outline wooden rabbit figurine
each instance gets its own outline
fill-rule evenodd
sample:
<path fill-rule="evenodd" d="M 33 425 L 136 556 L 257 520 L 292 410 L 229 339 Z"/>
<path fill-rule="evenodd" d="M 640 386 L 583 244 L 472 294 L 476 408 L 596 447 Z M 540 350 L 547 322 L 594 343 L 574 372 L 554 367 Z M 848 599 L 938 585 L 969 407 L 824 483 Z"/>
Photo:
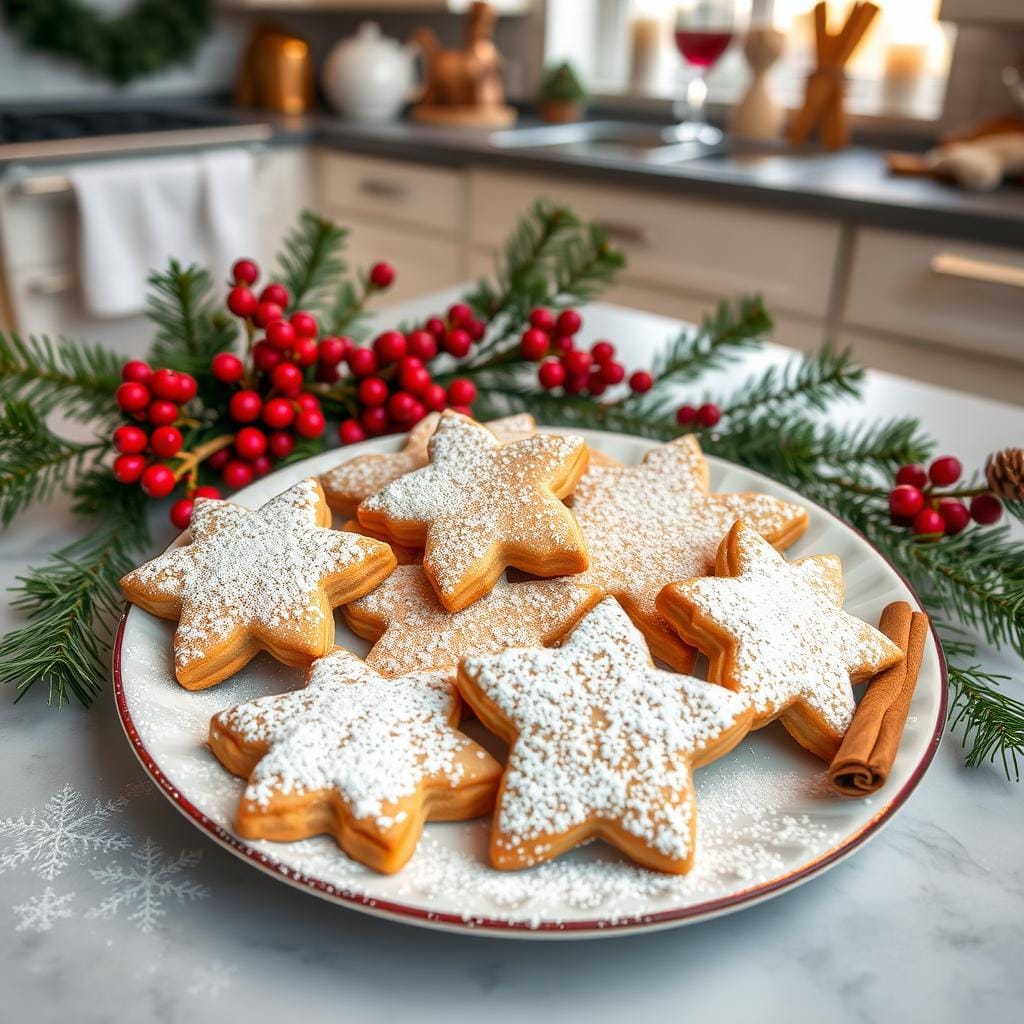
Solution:
<path fill-rule="evenodd" d="M 494 8 L 486 2 L 473 2 L 467 14 L 465 47 L 457 50 L 443 50 L 435 33 L 427 27 L 415 29 L 412 38 L 424 55 L 424 90 L 420 101 L 411 111 L 414 119 L 425 122 L 473 127 L 502 127 L 515 123 L 516 111 L 505 104 L 502 76 L 502 60 L 493 40 L 497 16 Z"/>

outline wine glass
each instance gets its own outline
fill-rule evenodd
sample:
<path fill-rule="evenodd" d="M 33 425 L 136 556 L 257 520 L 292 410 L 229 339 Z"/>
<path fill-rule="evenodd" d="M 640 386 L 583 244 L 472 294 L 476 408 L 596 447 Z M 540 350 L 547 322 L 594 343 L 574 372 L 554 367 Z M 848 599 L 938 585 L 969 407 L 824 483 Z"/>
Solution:
<path fill-rule="evenodd" d="M 727 49 L 733 39 L 737 20 L 737 0 L 690 0 L 677 6 L 675 22 L 675 43 L 683 59 L 693 72 L 686 84 L 682 106 L 685 112 L 684 121 L 669 131 L 675 141 L 696 141 L 710 146 L 722 140 L 722 132 L 707 124 L 706 113 L 707 84 L 705 76 Z"/>

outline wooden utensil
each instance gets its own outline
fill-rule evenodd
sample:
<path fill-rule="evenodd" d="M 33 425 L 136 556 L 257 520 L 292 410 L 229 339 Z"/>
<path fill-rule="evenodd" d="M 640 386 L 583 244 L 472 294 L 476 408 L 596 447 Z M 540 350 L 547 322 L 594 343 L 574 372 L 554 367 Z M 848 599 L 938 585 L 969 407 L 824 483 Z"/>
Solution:
<path fill-rule="evenodd" d="M 854 5 L 841 30 L 835 35 L 829 34 L 827 27 L 827 5 L 823 0 L 814 7 L 815 40 L 817 67 L 808 77 L 804 104 L 791 123 L 788 133 L 790 144 L 797 145 L 805 143 L 817 126 L 823 144 L 831 148 L 840 148 L 849 144 L 849 127 L 844 108 L 845 75 L 844 68 L 879 10 L 872 2 L 859 2 Z"/>

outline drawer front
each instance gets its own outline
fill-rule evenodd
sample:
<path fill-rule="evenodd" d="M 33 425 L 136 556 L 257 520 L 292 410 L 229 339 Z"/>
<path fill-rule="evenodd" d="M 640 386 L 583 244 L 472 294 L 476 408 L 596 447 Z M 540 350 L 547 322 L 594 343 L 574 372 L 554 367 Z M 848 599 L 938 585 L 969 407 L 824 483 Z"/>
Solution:
<path fill-rule="evenodd" d="M 461 235 L 465 224 L 465 179 L 462 171 L 440 169 L 425 165 L 321 151 L 318 157 L 317 171 L 320 202 L 337 212 L 343 224 L 351 213 L 400 225 L 412 225 L 439 231 L 450 237 Z"/>
<path fill-rule="evenodd" d="M 354 218 L 341 211 L 327 208 L 327 215 L 350 228 L 344 259 L 351 269 L 368 270 L 373 263 L 384 258 L 396 269 L 395 282 L 380 300 L 389 304 L 413 298 L 463 282 L 466 276 L 465 247 L 461 242 L 442 239 L 424 232 L 411 231 Z"/>
<path fill-rule="evenodd" d="M 916 236 L 874 229 L 860 229 L 856 237 L 849 290 L 842 317 L 844 323 L 967 353 L 978 352 L 1024 362 L 1024 251 L 967 243 L 935 236 Z"/>
<path fill-rule="evenodd" d="M 496 248 L 503 243 L 518 216 L 538 195 L 568 204 L 582 217 L 604 225 L 611 241 L 626 253 L 628 264 L 620 279 L 672 290 L 679 289 L 710 298 L 734 297 L 741 293 L 761 292 L 770 309 L 782 309 L 823 318 L 827 314 L 841 230 L 838 223 L 762 211 L 730 204 L 645 194 L 637 190 L 586 185 L 563 180 L 480 171 L 472 173 L 470 195 L 470 229 L 473 243 Z"/>
<path fill-rule="evenodd" d="M 77 244 L 77 216 L 73 195 L 67 190 L 50 193 L 44 191 L 37 194 L 27 190 L 37 178 L 41 186 L 45 184 L 44 179 L 53 179 L 54 175 L 41 171 L 37 175 L 16 181 L 6 181 L 0 184 L 0 228 L 2 232 L 4 259 L 8 267 L 36 267 L 74 261 Z"/>

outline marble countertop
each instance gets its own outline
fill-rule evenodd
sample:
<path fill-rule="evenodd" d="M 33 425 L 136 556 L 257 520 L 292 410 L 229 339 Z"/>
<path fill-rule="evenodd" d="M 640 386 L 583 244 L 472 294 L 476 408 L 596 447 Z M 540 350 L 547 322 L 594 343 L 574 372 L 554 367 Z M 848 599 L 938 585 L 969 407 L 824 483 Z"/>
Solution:
<path fill-rule="evenodd" d="M 194 829 L 149 783 L 120 731 L 109 687 L 91 709 L 50 709 L 38 689 L 2 712 L 5 769 L 0 787 L 0 980 L 9 1019 L 193 1023 L 224 1020 L 497 1022 L 530 1020 L 688 1020 L 835 1021 L 1010 1019 L 1024 999 L 1020 954 L 1024 949 L 1024 788 L 1006 782 L 999 767 L 964 769 L 958 737 L 947 735 L 919 789 L 879 837 L 830 871 L 781 897 L 717 920 L 662 933 L 585 942 L 526 942 L 434 933 L 375 919 L 312 898 L 246 866 Z M 863 406 L 846 403 L 832 414 L 836 420 L 900 414 L 918 415 L 943 448 L 977 466 L 988 451 L 1024 436 L 1024 410 L 872 371 Z M 23 516 L 0 536 L 0 583 L 8 587 L 24 567 L 73 535 L 67 507 L 57 500 L 46 513 Z M 611 336 L 630 365 L 641 365 L 677 328 L 664 318 L 599 304 L 587 311 L 584 337 Z M 986 650 L 984 664 L 1017 677 L 1007 688 L 1020 693 L 1020 663 Z M 772 346 L 749 356 L 734 377 L 787 356 Z M 442 307 L 437 298 L 388 313 L 388 320 Z M 19 622 L 15 611 L 2 607 L 0 628 L 5 632 Z M 161 515 L 153 547 L 170 539 Z"/>

